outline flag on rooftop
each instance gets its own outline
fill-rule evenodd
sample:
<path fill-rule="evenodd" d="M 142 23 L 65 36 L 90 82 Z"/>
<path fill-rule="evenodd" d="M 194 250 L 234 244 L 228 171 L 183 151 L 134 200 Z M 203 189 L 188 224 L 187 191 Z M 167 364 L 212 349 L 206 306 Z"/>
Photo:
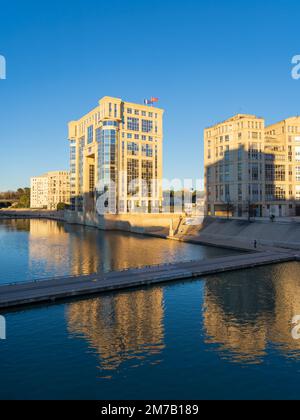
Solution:
<path fill-rule="evenodd" d="M 151 97 L 151 99 L 146 99 L 144 100 L 144 104 L 147 105 L 153 104 L 159 101 L 159 98 Z"/>

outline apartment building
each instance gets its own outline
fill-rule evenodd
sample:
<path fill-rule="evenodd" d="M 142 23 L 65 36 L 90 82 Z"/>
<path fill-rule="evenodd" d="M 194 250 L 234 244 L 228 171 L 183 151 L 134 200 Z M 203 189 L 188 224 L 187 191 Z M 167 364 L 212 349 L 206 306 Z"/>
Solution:
<path fill-rule="evenodd" d="M 71 185 L 71 197 L 72 209 L 78 211 L 90 211 L 95 210 L 95 203 L 98 198 L 105 195 L 109 204 L 106 211 L 117 213 L 158 211 L 162 204 L 162 190 L 161 186 L 162 172 L 163 122 L 163 110 L 155 107 L 126 102 L 121 99 L 110 97 L 104 97 L 99 102 L 98 106 L 78 120 L 69 123 Z"/>
<path fill-rule="evenodd" d="M 59 203 L 70 204 L 70 171 L 53 171 L 47 173 L 48 179 L 48 210 L 56 210 Z"/>
<path fill-rule="evenodd" d="M 30 198 L 30 202 L 31 208 L 38 209 L 47 209 L 48 203 L 48 179 L 47 175 L 41 175 L 43 176 L 33 177 L 31 178 L 30 189 L 31 187 L 30 193 L 31 197 Z"/>
<path fill-rule="evenodd" d="M 227 120 L 206 129 L 204 133 L 205 168 L 205 184 L 208 215 L 245 217 L 249 216 L 264 217 L 269 217 L 273 215 L 279 217 L 300 215 L 300 117 L 289 118 L 266 128 L 264 119 L 255 115 L 239 114 Z"/>
<path fill-rule="evenodd" d="M 70 204 L 70 173 L 67 171 L 53 171 L 45 174 L 41 176 L 31 178 L 31 208 L 41 209 L 56 210 L 59 203 Z"/>

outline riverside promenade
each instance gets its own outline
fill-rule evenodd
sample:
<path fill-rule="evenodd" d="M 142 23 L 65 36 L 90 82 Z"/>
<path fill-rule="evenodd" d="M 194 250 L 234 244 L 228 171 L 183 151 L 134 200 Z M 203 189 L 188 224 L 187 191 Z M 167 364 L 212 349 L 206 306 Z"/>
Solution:
<path fill-rule="evenodd" d="M 0 286 L 0 310 L 7 310 L 24 306 L 45 303 L 51 303 L 62 300 L 78 297 L 85 297 L 107 292 L 147 286 L 179 280 L 185 280 L 213 274 L 279 263 L 294 261 L 300 261 L 300 254 L 290 251 L 271 249 L 270 250 L 250 253 L 234 256 L 209 259 L 202 261 L 194 261 L 146 267 L 102 274 L 98 274 L 81 276 L 58 277 L 38 281 L 5 285 Z"/>

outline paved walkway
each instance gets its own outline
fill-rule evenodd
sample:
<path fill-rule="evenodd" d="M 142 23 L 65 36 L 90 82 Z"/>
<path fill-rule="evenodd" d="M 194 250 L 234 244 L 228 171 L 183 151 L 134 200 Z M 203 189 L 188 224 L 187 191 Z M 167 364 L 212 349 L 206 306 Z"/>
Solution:
<path fill-rule="evenodd" d="M 276 250 L 263 251 L 265 252 L 249 253 L 240 255 L 209 259 L 202 261 L 195 261 L 154 266 L 109 273 L 84 276 L 64 277 L 59 277 L 51 279 L 27 283 L 21 283 L 13 285 L 6 285 L 0 286 L 0 309 L 6 309 L 13 308 L 40 303 L 53 302 L 57 300 L 83 296 L 87 296 L 115 290 L 125 289 L 167 282 L 201 277 L 201 276 L 254 267 L 277 263 L 293 261 L 300 261 L 300 255 L 292 252 L 280 252 Z"/>

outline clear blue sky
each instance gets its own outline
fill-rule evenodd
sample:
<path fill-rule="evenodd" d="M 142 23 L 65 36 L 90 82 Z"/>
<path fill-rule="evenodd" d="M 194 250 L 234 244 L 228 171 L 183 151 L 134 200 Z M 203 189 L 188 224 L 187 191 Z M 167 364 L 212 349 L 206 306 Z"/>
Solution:
<path fill-rule="evenodd" d="M 68 168 L 67 122 L 80 116 L 95 106 L 102 96 L 117 96 L 126 100 L 140 102 L 146 97 L 155 96 L 160 97 L 160 106 L 165 109 L 164 177 L 200 178 L 203 172 L 202 132 L 205 127 L 238 112 L 253 113 L 264 116 L 268 124 L 300 112 L 300 82 L 291 78 L 291 58 L 300 52 L 299 22 L 300 18 L 300 2 L 296 1 L 229 1 L 163 0 L 139 1 L 127 0 L 105 1 L 99 0 L 53 1 L 20 0 L 8 1 L 0 0 L 0 53 L 7 58 L 7 81 L 0 81 L 0 191 L 28 185 L 30 176 L 52 170 Z"/>

